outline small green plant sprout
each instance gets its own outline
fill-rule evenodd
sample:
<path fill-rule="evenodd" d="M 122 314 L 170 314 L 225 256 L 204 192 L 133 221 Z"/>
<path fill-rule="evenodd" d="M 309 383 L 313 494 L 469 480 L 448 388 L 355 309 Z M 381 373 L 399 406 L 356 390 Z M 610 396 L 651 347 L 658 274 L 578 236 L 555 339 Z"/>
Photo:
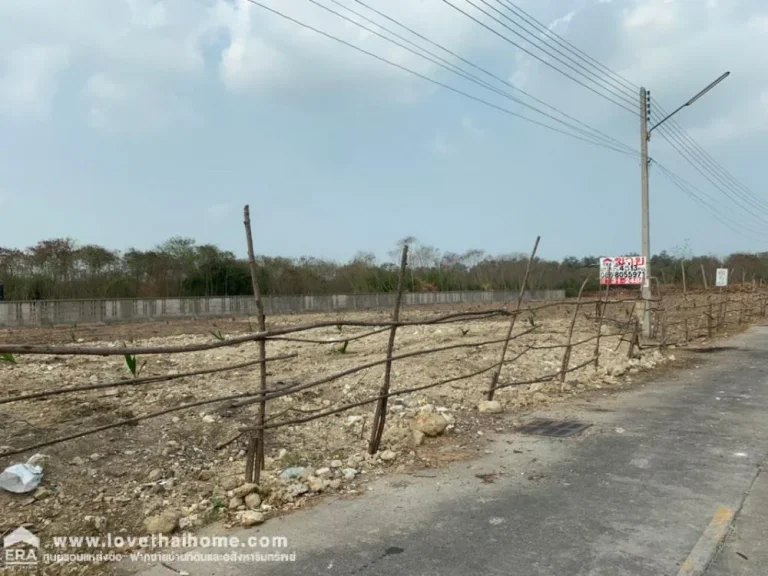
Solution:
<path fill-rule="evenodd" d="M 4 353 L 0 355 L 0 361 L 7 362 L 12 364 L 16 364 L 17 363 L 12 353 Z"/>
<path fill-rule="evenodd" d="M 213 336 L 215 338 L 220 341 L 224 341 L 225 339 L 221 333 L 220 329 L 216 331 L 211 331 L 211 333 Z"/>
<path fill-rule="evenodd" d="M 138 377 L 143 369 L 146 365 L 147 361 L 146 360 L 141 363 L 141 365 L 138 365 L 138 360 L 135 355 L 125 354 L 124 357 L 128 368 L 134 378 Z"/>
<path fill-rule="evenodd" d="M 337 331 L 341 334 L 343 330 L 343 325 L 341 323 L 337 323 L 339 324 L 336 324 Z"/>
<path fill-rule="evenodd" d="M 221 496 L 217 495 L 213 495 L 211 499 L 211 503 L 214 510 L 226 509 L 227 504 Z"/>
<path fill-rule="evenodd" d="M 470 331 L 470 329 L 468 328 L 460 328 L 461 336 L 466 336 Z"/>
<path fill-rule="evenodd" d="M 345 340 L 338 348 L 332 348 L 332 349 L 331 353 L 340 354 L 346 354 L 349 342 L 349 340 Z"/>

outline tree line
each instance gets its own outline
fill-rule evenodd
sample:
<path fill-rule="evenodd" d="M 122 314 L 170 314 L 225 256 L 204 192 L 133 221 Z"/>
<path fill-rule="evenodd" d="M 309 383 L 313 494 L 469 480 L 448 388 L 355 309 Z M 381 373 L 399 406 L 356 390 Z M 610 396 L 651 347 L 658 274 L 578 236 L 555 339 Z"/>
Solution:
<path fill-rule="evenodd" d="M 81 245 L 69 238 L 44 240 L 24 250 L 0 247 L 0 279 L 6 300 L 213 296 L 252 294 L 248 262 L 212 244 L 199 245 L 192 238 L 174 237 L 150 250 L 131 249 L 121 252 L 94 245 Z M 406 289 L 411 292 L 470 290 L 518 290 L 522 281 L 529 256 L 523 252 L 493 256 L 475 248 L 462 253 L 444 252 L 421 243 L 416 238 L 405 238 L 389 254 L 391 262 L 380 262 L 372 253 L 360 252 L 347 262 L 341 263 L 312 257 L 292 258 L 258 256 L 259 281 L 264 294 L 274 295 L 385 292 L 396 290 L 399 253 L 403 244 L 409 243 L 410 253 Z M 765 278 L 768 274 L 768 253 L 736 253 L 723 259 L 712 256 L 692 256 L 688 248 L 657 254 L 651 260 L 653 274 L 664 284 L 680 284 L 685 270 L 688 287 L 713 285 L 716 267 L 729 267 L 733 283 Z M 531 290 L 564 289 L 568 296 L 575 295 L 584 279 L 590 276 L 589 291 L 598 288 L 598 256 L 582 257 L 569 257 L 559 261 L 537 259 L 528 284 Z"/>

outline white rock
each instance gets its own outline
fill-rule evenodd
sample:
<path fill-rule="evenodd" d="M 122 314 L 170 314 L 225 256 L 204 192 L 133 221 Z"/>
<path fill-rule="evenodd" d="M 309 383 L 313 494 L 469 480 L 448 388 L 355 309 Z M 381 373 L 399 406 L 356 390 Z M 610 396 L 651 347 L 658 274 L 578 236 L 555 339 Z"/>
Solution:
<path fill-rule="evenodd" d="M 425 435 L 433 437 L 441 435 L 445 430 L 448 424 L 447 420 L 442 415 L 429 412 L 421 412 L 411 424 L 411 428 L 419 431 L 425 434 Z"/>
<path fill-rule="evenodd" d="M 240 525 L 248 527 L 263 523 L 265 520 L 264 515 L 260 512 L 253 510 L 246 510 L 244 511 L 238 512 L 236 517 L 237 521 Z"/>
<path fill-rule="evenodd" d="M 180 518 L 178 524 L 180 529 L 186 529 L 202 524 L 198 516 L 194 514 L 187 517 Z"/>
<path fill-rule="evenodd" d="M 425 438 L 425 434 L 418 430 L 411 430 L 411 442 L 413 446 L 421 446 L 424 442 Z"/>
<path fill-rule="evenodd" d="M 258 494 L 254 492 L 247 495 L 244 502 L 247 507 L 251 509 L 257 509 L 261 504 L 261 498 Z"/>
<path fill-rule="evenodd" d="M 480 402 L 478 406 L 478 411 L 481 413 L 489 413 L 493 414 L 500 413 L 504 410 L 500 401 L 494 400 L 486 400 Z"/>
<path fill-rule="evenodd" d="M 253 483 L 245 483 L 238 487 L 233 490 L 233 494 L 235 497 L 239 497 L 243 498 L 248 495 L 258 490 L 259 486 Z"/>
<path fill-rule="evenodd" d="M 321 492 L 325 490 L 326 486 L 326 480 L 315 476 L 310 476 L 307 480 L 307 484 L 310 490 L 314 492 Z"/>
<path fill-rule="evenodd" d="M 381 460 L 386 461 L 392 461 L 397 458 L 397 453 L 391 450 L 384 450 L 380 455 Z"/>
<path fill-rule="evenodd" d="M 146 533 L 151 534 L 159 534 L 157 533 L 167 534 L 173 532 L 177 525 L 179 518 L 179 513 L 174 510 L 167 510 L 157 515 L 148 517 L 144 519 L 143 524 Z"/>
<path fill-rule="evenodd" d="M 346 468 L 341 471 L 345 480 L 349 481 L 354 480 L 358 473 L 359 472 L 355 469 L 351 468 Z"/>

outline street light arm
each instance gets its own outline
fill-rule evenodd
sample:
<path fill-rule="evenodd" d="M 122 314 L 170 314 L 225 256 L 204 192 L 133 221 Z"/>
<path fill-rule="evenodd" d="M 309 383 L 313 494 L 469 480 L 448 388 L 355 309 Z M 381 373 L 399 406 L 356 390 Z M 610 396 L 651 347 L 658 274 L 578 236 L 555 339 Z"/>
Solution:
<path fill-rule="evenodd" d="M 691 105 L 705 94 L 730 75 L 730 71 L 727 71 L 686 102 L 653 126 L 648 131 L 648 136 L 656 128 L 666 121 L 682 109 Z"/>

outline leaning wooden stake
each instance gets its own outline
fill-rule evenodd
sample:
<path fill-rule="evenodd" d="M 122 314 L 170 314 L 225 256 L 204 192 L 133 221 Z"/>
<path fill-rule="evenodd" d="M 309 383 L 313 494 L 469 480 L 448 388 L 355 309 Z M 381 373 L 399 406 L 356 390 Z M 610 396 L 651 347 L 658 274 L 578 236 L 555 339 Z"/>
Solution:
<path fill-rule="evenodd" d="M 266 401 L 263 396 L 258 404 L 257 421 L 258 431 L 249 437 L 249 443 L 246 455 L 246 465 L 245 474 L 247 482 L 258 483 L 260 479 L 260 472 L 263 467 L 265 454 L 264 445 L 264 427 L 266 416 Z M 246 235 L 249 263 L 253 294 L 256 302 L 258 328 L 260 332 L 266 332 L 265 314 L 258 279 L 258 271 L 254 252 L 249 207 L 247 204 L 244 208 L 244 223 Z M 266 395 L 267 389 L 266 340 L 261 338 L 258 342 L 259 350 L 260 392 Z"/>
<path fill-rule="evenodd" d="M 708 284 L 706 275 L 703 263 L 700 263 L 703 282 L 705 290 L 708 290 Z"/>
<path fill-rule="evenodd" d="M 491 377 L 489 388 L 486 394 L 488 401 L 493 399 L 500 375 L 505 359 L 508 347 L 517 317 L 518 316 L 525 293 L 527 283 L 540 240 L 540 236 L 537 236 L 535 243 L 528 262 L 518 297 L 515 311 L 512 316 L 509 323 L 499 362 Z"/>
<path fill-rule="evenodd" d="M 686 277 L 686 271 L 685 267 L 684 260 L 681 260 L 682 279 L 683 287 L 683 294 L 685 298 L 687 294 Z"/>
<path fill-rule="evenodd" d="M 606 288 L 603 300 L 600 307 L 600 313 L 598 317 L 598 323 L 596 339 L 596 343 L 594 353 L 594 366 L 596 370 L 599 366 L 599 359 L 600 343 L 603 321 L 608 298 L 610 285 L 606 285 Z"/>
<path fill-rule="evenodd" d="M 581 303 L 582 293 L 590 277 L 587 277 L 582 284 L 579 291 L 576 304 L 572 316 L 567 338 L 567 342 L 563 356 L 562 361 L 559 381 L 564 382 L 567 372 L 572 349 L 572 337 L 577 317 Z"/>
<path fill-rule="evenodd" d="M 368 449 L 369 454 L 374 454 L 378 451 L 383 435 L 386 418 L 388 396 L 390 389 L 392 361 L 397 326 L 392 326 L 390 331 L 387 349 L 387 360 L 385 366 L 384 380 L 380 392 L 380 397 L 377 403 L 374 415 Z M 403 247 L 398 278 L 397 290 L 392 318 L 394 323 L 399 321 L 400 311 L 404 286 L 404 281 L 407 265 L 408 244 Z"/>
<path fill-rule="evenodd" d="M 639 323 L 637 318 L 634 318 L 631 338 L 629 344 L 628 353 L 627 355 L 628 359 L 632 359 L 634 356 L 634 352 L 635 348 L 638 344 L 639 338 Z"/>

